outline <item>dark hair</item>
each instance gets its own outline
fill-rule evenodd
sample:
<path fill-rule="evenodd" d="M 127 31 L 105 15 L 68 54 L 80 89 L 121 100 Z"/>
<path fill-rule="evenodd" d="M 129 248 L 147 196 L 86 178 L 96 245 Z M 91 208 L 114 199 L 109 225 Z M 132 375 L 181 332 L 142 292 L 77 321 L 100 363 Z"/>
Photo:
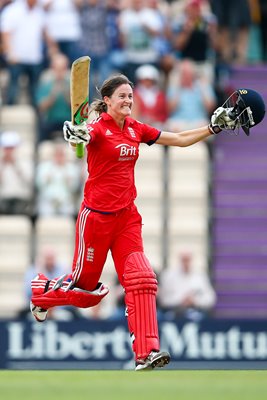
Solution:
<path fill-rule="evenodd" d="M 116 89 L 120 86 L 124 84 L 129 84 L 133 89 L 134 85 L 125 75 L 121 74 L 117 74 L 112 76 L 104 81 L 101 87 L 102 88 L 97 89 L 97 90 L 101 97 L 101 99 L 97 99 L 92 102 L 90 106 L 90 113 L 94 112 L 100 115 L 102 113 L 107 111 L 107 106 L 103 99 L 104 99 L 105 96 L 110 97 L 111 97 Z"/>

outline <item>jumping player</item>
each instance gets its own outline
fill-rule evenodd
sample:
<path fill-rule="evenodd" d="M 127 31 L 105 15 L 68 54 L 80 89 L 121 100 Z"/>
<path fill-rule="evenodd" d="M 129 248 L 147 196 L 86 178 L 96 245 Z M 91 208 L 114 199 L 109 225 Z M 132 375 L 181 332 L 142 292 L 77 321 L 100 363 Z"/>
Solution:
<path fill-rule="evenodd" d="M 76 244 L 71 274 L 50 281 L 40 273 L 32 282 L 32 291 L 31 312 L 40 323 L 46 319 L 48 308 L 59 305 L 71 305 L 79 307 L 90 307 L 96 305 L 108 292 L 108 288 L 99 282 L 109 249 L 111 252 L 118 278 L 124 289 L 129 331 L 132 339 L 137 371 L 163 367 L 170 362 L 170 354 L 160 350 L 156 306 L 157 280 L 149 262 L 144 253 L 141 228 L 142 220 L 135 205 L 136 191 L 134 179 L 134 169 L 139 153 L 139 143 L 186 147 L 205 139 L 211 135 L 221 131 L 221 127 L 232 130 L 242 125 L 238 117 L 229 117 L 228 109 L 221 107 L 214 112 L 211 124 L 197 129 L 176 133 L 162 131 L 130 118 L 133 102 L 133 84 L 123 75 L 115 75 L 105 81 L 100 89 L 101 99 L 94 102 L 90 107 L 99 116 L 90 123 L 75 126 L 66 120 L 63 129 L 65 138 L 73 147 L 78 143 L 85 143 L 87 148 L 88 176 L 84 190 L 84 197 L 76 223 Z"/>

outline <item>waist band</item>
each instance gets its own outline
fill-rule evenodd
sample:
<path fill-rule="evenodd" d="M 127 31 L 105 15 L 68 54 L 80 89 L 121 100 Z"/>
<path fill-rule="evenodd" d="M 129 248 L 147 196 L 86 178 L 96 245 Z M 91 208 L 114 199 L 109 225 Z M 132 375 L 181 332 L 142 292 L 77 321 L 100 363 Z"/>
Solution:
<path fill-rule="evenodd" d="M 85 207 L 85 208 L 93 212 L 94 212 L 106 215 L 112 214 L 116 214 L 116 212 L 107 212 L 94 209 L 90 208 L 86 206 Z"/>

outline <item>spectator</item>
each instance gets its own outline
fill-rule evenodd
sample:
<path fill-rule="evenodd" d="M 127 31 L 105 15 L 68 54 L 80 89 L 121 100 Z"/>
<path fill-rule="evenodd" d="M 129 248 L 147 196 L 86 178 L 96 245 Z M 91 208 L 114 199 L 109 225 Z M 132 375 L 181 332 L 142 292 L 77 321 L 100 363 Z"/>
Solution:
<path fill-rule="evenodd" d="M 197 127 L 208 123 L 210 113 L 216 104 L 215 94 L 211 85 L 211 84 L 202 78 L 198 78 L 196 71 L 195 64 L 189 60 L 184 60 L 177 63 L 178 70 L 174 70 L 175 77 L 173 79 L 168 92 L 168 103 L 170 115 L 168 120 L 166 122 L 169 130 L 180 131 L 187 129 L 193 129 Z"/>
<path fill-rule="evenodd" d="M 33 160 L 20 157 L 19 152 L 21 144 L 21 139 L 17 132 L 9 131 L 1 133 L 0 140 L 0 148 L 1 152 L 0 157 L 0 214 L 24 214 L 31 215 L 31 208 L 33 197 Z"/>
<path fill-rule="evenodd" d="M 38 107 L 39 121 L 39 142 L 53 139 L 57 131 L 60 131 L 60 135 L 61 137 L 62 121 L 69 119 L 71 110 L 70 109 L 70 76 L 69 63 L 68 59 L 64 54 L 56 53 L 51 58 L 50 69 L 43 74 L 40 79 L 36 94 L 36 102 Z"/>
<path fill-rule="evenodd" d="M 213 74 L 215 55 L 218 46 L 217 43 L 217 24 L 215 16 L 208 9 L 204 7 L 204 1 L 200 0 L 186 0 L 182 12 L 178 14 L 178 18 L 175 18 L 173 22 L 173 28 L 172 41 L 176 56 L 177 59 L 190 59 L 196 63 L 199 73 L 202 74 L 212 82 L 213 82 Z"/>
<path fill-rule="evenodd" d="M 46 25 L 48 33 L 51 37 L 56 43 L 60 52 L 66 55 L 70 63 L 74 61 L 78 56 L 78 51 L 77 46 L 81 36 L 81 30 L 79 16 L 77 8 L 77 0 L 42 0 L 43 5 L 47 15 L 46 19 L 47 19 Z"/>
<path fill-rule="evenodd" d="M 109 47 L 109 41 L 107 33 L 107 9 L 103 0 L 76 0 L 79 7 L 80 22 L 82 31 L 81 38 L 79 42 L 79 51 L 81 56 L 88 55 L 92 58 L 90 69 L 90 98 L 93 100 L 98 94 L 96 89 L 104 79 L 105 80 L 111 71 L 108 57 Z"/>
<path fill-rule="evenodd" d="M 77 211 L 76 208 L 76 196 L 78 195 L 80 187 L 80 170 L 74 161 L 67 160 L 66 148 L 62 142 L 56 142 L 54 146 L 52 158 L 48 160 L 39 160 L 36 169 L 37 206 L 37 215 L 64 215 L 75 216 Z"/>
<path fill-rule="evenodd" d="M 38 0 L 23 0 L 16 1 L 5 7 L 1 15 L 1 29 L 4 55 L 9 73 L 9 85 L 7 91 L 7 96 L 6 103 L 12 105 L 19 102 L 18 94 L 19 90 L 19 78 L 24 75 L 28 78 L 29 102 L 35 106 L 35 93 L 41 71 L 43 67 L 44 56 L 43 52 L 44 40 L 45 39 L 50 52 L 54 51 L 54 44 L 45 31 L 45 14 Z"/>
<path fill-rule="evenodd" d="M 169 268 L 161 272 L 159 287 L 159 306 L 166 318 L 177 318 L 181 317 L 195 320 L 199 320 L 210 315 L 215 304 L 216 300 L 216 295 L 207 275 L 204 271 L 195 271 L 192 264 L 192 254 L 188 252 L 184 252 L 179 255 L 179 262 L 178 266 Z"/>
<path fill-rule="evenodd" d="M 159 64 L 160 56 L 159 50 L 155 47 L 155 38 L 159 36 L 162 32 L 162 23 L 153 9 L 145 7 L 145 2 L 142 0 L 131 0 L 129 8 L 126 8 L 120 13 L 119 26 L 125 53 L 125 73 L 131 81 L 135 81 L 135 72 L 138 67 L 146 63 L 155 65 L 156 66 Z"/>
<path fill-rule="evenodd" d="M 151 65 L 143 65 L 136 70 L 136 79 L 137 83 L 134 92 L 134 96 L 135 100 L 132 114 L 133 118 L 138 120 L 142 120 L 142 122 L 156 126 L 160 130 L 167 118 L 167 105 L 165 93 L 161 90 L 160 83 L 160 74 L 157 68 Z"/>
<path fill-rule="evenodd" d="M 249 33 L 249 29 L 251 25 L 251 18 L 249 4 L 249 0 L 210 0 L 211 7 L 218 20 L 219 40 L 220 51 L 224 61 L 230 64 L 236 63 L 241 64 L 245 64 L 247 59 L 247 54 Z"/>

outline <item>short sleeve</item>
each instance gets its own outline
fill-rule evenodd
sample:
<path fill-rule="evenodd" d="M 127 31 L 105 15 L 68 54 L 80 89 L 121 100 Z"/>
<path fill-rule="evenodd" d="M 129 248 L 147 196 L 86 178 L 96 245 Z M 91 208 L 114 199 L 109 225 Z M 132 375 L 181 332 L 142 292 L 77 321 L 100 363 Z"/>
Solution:
<path fill-rule="evenodd" d="M 148 144 L 149 146 L 155 143 L 159 137 L 161 133 L 161 131 L 149 125 L 140 123 L 141 125 L 141 142 L 144 143 Z"/>

